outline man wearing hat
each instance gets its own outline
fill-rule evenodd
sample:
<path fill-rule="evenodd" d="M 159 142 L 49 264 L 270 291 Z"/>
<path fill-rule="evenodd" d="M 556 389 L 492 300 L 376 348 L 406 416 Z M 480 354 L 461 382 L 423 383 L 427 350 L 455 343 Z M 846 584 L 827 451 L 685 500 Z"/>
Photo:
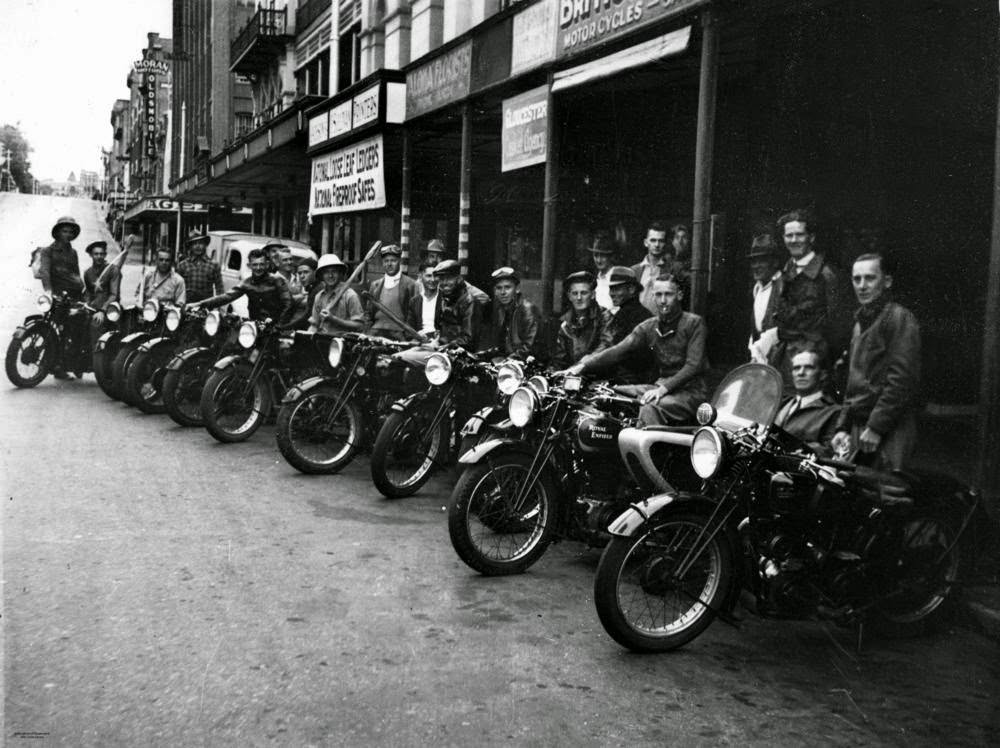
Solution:
<path fill-rule="evenodd" d="M 105 322 L 104 310 L 107 304 L 118 300 L 120 295 L 121 274 L 118 266 L 107 262 L 107 241 L 95 241 L 88 245 L 84 251 L 92 257 L 92 264 L 84 273 L 84 299 L 87 304 L 97 310 L 90 319 L 90 331 L 92 348 L 102 333 Z"/>
<path fill-rule="evenodd" d="M 609 290 L 609 280 L 611 274 L 615 249 L 613 241 L 609 233 L 605 231 L 600 231 L 595 234 L 594 240 L 588 250 L 591 254 L 595 268 L 595 297 L 601 308 L 612 310 L 613 304 Z"/>
<path fill-rule="evenodd" d="M 435 319 L 438 335 L 436 339 L 417 347 L 396 353 L 396 357 L 413 365 L 422 366 L 434 350 L 447 346 L 459 346 L 468 350 L 473 348 L 478 330 L 479 307 L 473 299 L 461 274 L 461 266 L 456 260 L 444 260 L 433 269 L 438 282 L 437 307 L 435 313 Z"/>
<path fill-rule="evenodd" d="M 532 356 L 539 358 L 546 358 L 542 315 L 537 306 L 523 297 L 520 291 L 520 278 L 512 267 L 501 267 L 492 273 L 494 297 L 486 334 L 487 340 L 481 341 L 480 348 L 498 348 L 498 353 L 523 359 Z"/>
<path fill-rule="evenodd" d="M 80 234 L 80 226 L 74 218 L 66 216 L 58 219 L 51 231 L 54 242 L 47 247 L 40 247 L 33 252 L 33 264 L 37 262 L 36 276 L 41 282 L 46 293 L 57 295 L 67 292 L 71 298 L 77 300 L 81 298 L 84 288 L 79 266 L 78 254 L 70 244 Z"/>
<path fill-rule="evenodd" d="M 552 365 L 557 368 L 564 368 L 575 364 L 585 355 L 603 350 L 611 345 L 611 336 L 608 327 L 611 315 L 599 306 L 594 297 L 595 279 L 593 275 L 585 270 L 569 275 L 564 282 L 565 293 L 570 303 L 570 308 L 562 317 L 557 335 L 555 352 L 552 358 Z"/>
<path fill-rule="evenodd" d="M 287 246 L 280 242 L 270 242 L 261 247 L 268 259 L 268 271 L 271 273 L 277 273 L 280 266 L 280 250 L 285 249 Z"/>
<path fill-rule="evenodd" d="M 609 270 L 609 290 L 613 306 L 608 327 L 612 345 L 619 343 L 642 322 L 652 316 L 647 308 L 638 301 L 639 284 L 637 277 L 631 267 L 615 266 Z M 641 351 L 628 360 L 618 363 L 608 375 L 613 382 L 621 384 L 635 384 L 649 381 L 649 375 L 652 364 L 652 358 L 647 351 Z"/>
<path fill-rule="evenodd" d="M 758 342 L 764 332 L 776 327 L 775 315 L 781 295 L 783 281 L 781 272 L 782 258 L 779 248 L 770 232 L 760 232 L 754 236 L 750 249 L 747 255 L 754 283 L 751 292 L 752 301 L 751 332 L 749 343 L 750 351 L 754 351 L 754 344 Z"/>
<path fill-rule="evenodd" d="M 248 259 L 251 275 L 236 285 L 229 291 L 188 305 L 189 308 L 204 307 L 210 309 L 222 306 L 243 296 L 247 296 L 249 317 L 258 321 L 269 318 L 277 320 L 281 327 L 287 326 L 293 312 L 292 296 L 285 280 L 279 276 L 270 273 L 270 261 L 263 248 L 255 248 L 249 252 Z"/>
<path fill-rule="evenodd" d="M 206 251 L 211 239 L 207 234 L 197 234 L 187 239 L 187 257 L 177 265 L 177 272 L 184 278 L 187 292 L 187 298 L 192 302 L 197 302 L 224 291 L 220 266 L 207 258 Z"/>
<path fill-rule="evenodd" d="M 388 245 L 381 248 L 380 253 L 384 272 L 384 276 L 372 282 L 369 291 L 370 295 L 399 319 L 405 319 L 412 299 L 417 293 L 415 281 L 401 273 L 401 251 L 398 245 Z M 367 313 L 367 320 L 372 334 L 395 340 L 405 340 L 408 336 L 399 326 L 375 304 L 370 304 Z"/>
<path fill-rule="evenodd" d="M 322 290 L 316 295 L 310 319 L 309 331 L 329 333 L 360 332 L 364 330 L 364 310 L 358 294 L 348 286 L 344 286 L 344 280 L 348 272 L 348 266 L 334 254 L 324 254 L 317 263 L 317 272 Z"/>

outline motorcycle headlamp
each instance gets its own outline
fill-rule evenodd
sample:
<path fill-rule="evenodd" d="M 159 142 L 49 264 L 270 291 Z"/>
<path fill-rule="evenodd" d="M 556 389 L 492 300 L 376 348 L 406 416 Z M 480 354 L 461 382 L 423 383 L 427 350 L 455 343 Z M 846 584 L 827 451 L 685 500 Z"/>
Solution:
<path fill-rule="evenodd" d="M 508 413 L 511 421 L 515 426 L 520 428 L 525 426 L 532 421 L 537 405 L 537 396 L 532 388 L 526 387 L 518 387 L 511 396 L 508 406 Z"/>
<path fill-rule="evenodd" d="M 699 425 L 706 426 L 712 424 L 715 420 L 717 413 L 715 407 L 709 403 L 703 403 L 697 408 L 696 415 L 696 419 Z"/>
<path fill-rule="evenodd" d="M 209 336 L 215 336 L 219 331 L 221 324 L 221 314 L 217 311 L 210 311 L 207 315 L 204 321 L 203 326 L 205 333 Z"/>
<path fill-rule="evenodd" d="M 341 361 L 343 353 L 343 340 L 339 338 L 333 338 L 330 342 L 328 353 L 328 362 L 331 367 L 334 368 L 338 367 Z"/>
<path fill-rule="evenodd" d="M 105 316 L 108 321 L 113 322 L 118 322 L 122 315 L 122 307 L 116 302 L 112 302 L 105 307 Z"/>
<path fill-rule="evenodd" d="M 166 312 L 165 321 L 166 329 L 172 332 L 177 330 L 180 325 L 181 319 L 181 311 L 175 308 L 171 308 Z"/>
<path fill-rule="evenodd" d="M 144 303 L 142 314 L 144 321 L 152 323 L 157 319 L 159 312 L 159 302 L 155 300 L 149 300 Z"/>
<path fill-rule="evenodd" d="M 253 347 L 256 341 L 258 334 L 258 329 L 256 323 L 251 321 L 241 323 L 238 334 L 238 341 L 241 346 L 248 349 Z"/>
<path fill-rule="evenodd" d="M 549 390 L 549 384 L 546 378 L 540 375 L 535 375 L 528 379 L 527 386 L 533 389 L 537 394 L 541 395 L 547 393 Z"/>
<path fill-rule="evenodd" d="M 51 310 L 52 306 L 52 297 L 46 294 L 43 294 L 38 297 L 36 301 L 38 309 L 42 312 L 46 313 Z"/>
<path fill-rule="evenodd" d="M 524 373 L 522 367 L 515 362 L 506 362 L 500 366 L 497 372 L 497 389 L 504 395 L 511 395 L 517 387 L 521 385 L 524 380 Z"/>
<path fill-rule="evenodd" d="M 448 379 L 451 373 L 452 367 L 450 359 L 447 355 L 439 353 L 434 353 L 427 360 L 425 366 L 425 376 L 430 384 L 436 386 L 443 385 Z"/>
<path fill-rule="evenodd" d="M 698 476 L 706 480 L 716 475 L 722 463 L 724 451 L 724 444 L 721 436 L 716 429 L 709 427 L 702 427 L 695 434 L 692 442 L 690 456 L 692 467 Z"/>

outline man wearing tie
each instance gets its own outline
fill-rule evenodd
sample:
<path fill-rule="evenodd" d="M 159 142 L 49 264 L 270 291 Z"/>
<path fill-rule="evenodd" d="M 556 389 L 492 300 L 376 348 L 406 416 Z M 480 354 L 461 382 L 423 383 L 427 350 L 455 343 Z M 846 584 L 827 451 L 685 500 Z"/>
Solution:
<path fill-rule="evenodd" d="M 808 444 L 810 448 L 821 455 L 830 455 L 830 443 L 836 431 L 836 422 L 841 408 L 822 391 L 824 377 L 820 354 L 812 349 L 804 349 L 794 353 L 790 361 L 795 394 L 781 406 L 775 419 L 775 424 Z"/>

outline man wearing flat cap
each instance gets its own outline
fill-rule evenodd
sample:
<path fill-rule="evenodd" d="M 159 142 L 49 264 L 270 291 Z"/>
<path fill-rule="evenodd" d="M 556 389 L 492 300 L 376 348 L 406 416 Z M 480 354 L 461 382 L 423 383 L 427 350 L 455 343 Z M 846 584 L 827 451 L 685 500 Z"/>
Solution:
<path fill-rule="evenodd" d="M 608 328 L 611 338 L 611 346 L 619 343 L 641 323 L 652 316 L 648 309 L 639 302 L 638 297 L 640 288 L 638 278 L 631 267 L 615 266 L 609 270 L 609 290 L 613 305 Z M 628 359 L 615 365 L 608 375 L 613 382 L 620 384 L 636 384 L 650 381 L 650 372 L 652 365 L 652 358 L 648 351 L 640 351 Z"/>
<path fill-rule="evenodd" d="M 55 295 L 66 293 L 74 300 L 79 300 L 82 296 L 84 288 L 79 266 L 79 258 L 71 243 L 80 234 L 80 226 L 74 218 L 67 216 L 58 219 L 50 232 L 54 240 L 52 244 L 46 247 L 40 247 L 33 252 L 32 265 L 37 264 L 36 276 L 41 282 L 46 293 Z"/>
<path fill-rule="evenodd" d="M 180 276 L 184 278 L 186 289 L 186 295 L 189 302 L 198 302 L 224 292 L 221 271 L 219 264 L 210 260 L 205 254 L 211 238 L 206 234 L 197 234 L 187 239 L 187 255 L 177 266 L 176 270 Z"/>
<path fill-rule="evenodd" d="M 541 313 L 537 306 L 523 296 L 520 290 L 520 277 L 512 267 L 501 267 L 492 273 L 494 296 L 488 324 L 480 347 L 497 349 L 497 353 L 505 356 L 545 358 L 546 354 Z"/>
<path fill-rule="evenodd" d="M 84 273 L 84 299 L 87 304 L 97 310 L 90 319 L 90 331 L 92 348 L 103 332 L 105 322 L 104 308 L 110 303 L 118 300 L 120 295 L 121 274 L 118 266 L 107 262 L 107 241 L 95 241 L 88 245 L 84 251 L 92 257 L 92 264 Z"/>
<path fill-rule="evenodd" d="M 435 312 L 435 322 L 438 334 L 436 339 L 417 347 L 396 353 L 396 357 L 412 365 L 423 366 L 434 351 L 446 346 L 459 346 L 470 351 L 474 346 L 479 324 L 479 307 L 473 299 L 461 274 L 461 266 L 456 260 L 445 260 L 434 267 L 434 275 L 438 282 L 437 305 Z"/>
<path fill-rule="evenodd" d="M 575 364 L 585 355 L 603 350 L 611 345 L 611 337 L 609 328 L 610 314 L 598 305 L 594 296 L 596 282 L 594 276 L 585 270 L 569 275 L 564 282 L 565 293 L 571 307 L 561 317 L 552 364 L 559 369 Z"/>
<path fill-rule="evenodd" d="M 388 245 L 381 248 L 380 252 L 384 273 L 382 277 L 372 282 L 369 291 L 370 295 L 398 319 L 405 320 L 412 299 L 417 293 L 416 284 L 413 279 L 401 273 L 401 249 L 396 245 Z M 409 335 L 380 308 L 374 304 L 369 304 L 366 313 L 367 321 L 371 334 L 388 338 L 392 340 L 405 340 Z"/>

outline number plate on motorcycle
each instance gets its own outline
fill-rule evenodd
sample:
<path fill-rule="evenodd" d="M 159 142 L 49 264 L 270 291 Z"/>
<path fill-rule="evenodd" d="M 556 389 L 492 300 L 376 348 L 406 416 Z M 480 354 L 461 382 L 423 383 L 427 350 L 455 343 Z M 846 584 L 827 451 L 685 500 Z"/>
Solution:
<path fill-rule="evenodd" d="M 250 363 L 255 363 L 259 357 L 260 353 L 259 349 L 255 349 L 249 355 L 248 359 Z"/>
<path fill-rule="evenodd" d="M 580 377 L 572 376 L 567 376 L 564 381 L 564 387 L 566 391 L 571 392 L 579 391 L 581 389 L 582 381 Z"/>

